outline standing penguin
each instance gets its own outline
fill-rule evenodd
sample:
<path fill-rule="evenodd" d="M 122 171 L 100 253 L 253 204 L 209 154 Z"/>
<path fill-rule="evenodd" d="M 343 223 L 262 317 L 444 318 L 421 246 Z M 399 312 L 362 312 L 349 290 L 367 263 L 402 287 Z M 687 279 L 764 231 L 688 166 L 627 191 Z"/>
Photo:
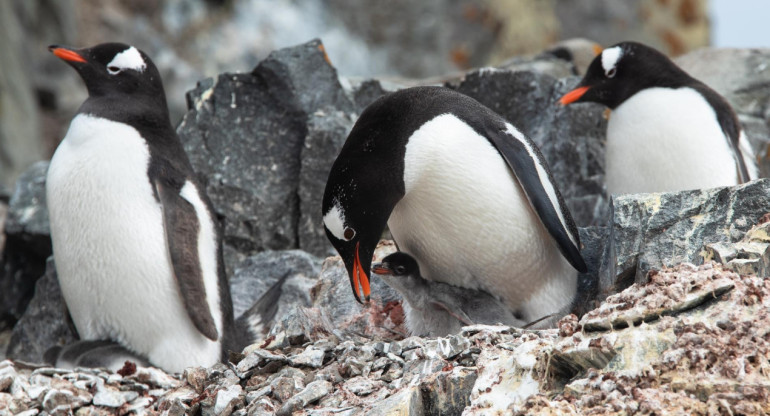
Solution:
<path fill-rule="evenodd" d="M 74 68 L 85 82 L 89 95 L 72 121 L 69 130 L 52 158 L 47 175 L 46 192 L 55 262 L 64 298 L 82 340 L 113 340 L 167 371 L 180 372 L 189 366 L 210 366 L 223 359 L 228 348 L 237 348 L 231 300 L 223 265 L 220 231 L 210 203 L 192 168 L 169 118 L 165 95 L 158 70 L 148 56 L 133 46 L 117 43 L 105 43 L 84 50 L 51 45 L 50 50 Z"/>
<path fill-rule="evenodd" d="M 459 332 L 463 326 L 478 324 L 495 324 L 499 323 L 519 327 L 523 326 L 527 323 L 517 319 L 510 309 L 490 294 L 484 291 L 462 288 L 442 283 L 425 280 L 421 275 L 417 262 L 406 253 L 396 252 L 387 256 L 380 263 L 372 265 L 372 272 L 401 294 L 404 299 L 403 307 L 406 325 L 411 335 L 424 336 L 444 336 Z"/>
<path fill-rule="evenodd" d="M 327 236 L 345 263 L 356 299 L 369 298 L 369 270 L 374 249 L 387 222 L 399 249 L 415 258 L 424 278 L 461 287 L 484 290 L 495 295 L 523 321 L 528 322 L 549 314 L 568 310 L 575 295 L 577 270 L 584 271 L 586 267 L 579 250 L 580 244 L 576 227 L 537 147 L 517 129 L 498 115 L 471 98 L 446 88 L 436 87 L 417 87 L 394 92 L 375 101 L 360 116 L 332 167 L 323 198 L 322 215 Z"/>
<path fill-rule="evenodd" d="M 623 42 L 606 49 L 594 59 L 579 86 L 559 99 L 562 105 L 578 102 L 595 102 L 603 104 L 612 110 L 607 129 L 606 156 L 606 179 L 608 193 L 632 193 L 674 191 L 735 185 L 759 177 L 753 153 L 734 112 L 725 99 L 706 85 L 690 76 L 659 51 L 640 43 Z"/>

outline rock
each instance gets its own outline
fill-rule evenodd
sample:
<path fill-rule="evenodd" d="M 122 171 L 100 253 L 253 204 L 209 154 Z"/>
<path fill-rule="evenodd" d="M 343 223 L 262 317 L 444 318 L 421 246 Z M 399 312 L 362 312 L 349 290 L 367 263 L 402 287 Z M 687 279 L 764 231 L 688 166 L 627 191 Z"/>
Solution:
<path fill-rule="evenodd" d="M 374 277 L 370 280 L 371 290 L 371 301 L 365 305 L 357 303 L 352 293 L 347 272 L 341 259 L 337 256 L 327 258 L 323 263 L 317 285 L 313 290 L 313 306 L 326 311 L 327 315 L 331 320 L 332 325 L 340 331 L 349 333 L 372 334 L 380 334 L 385 337 L 393 336 L 392 330 L 406 333 L 402 326 L 403 322 L 403 313 L 399 316 L 394 308 L 387 306 L 393 302 L 400 302 L 400 295 L 381 280 Z M 379 261 L 385 256 L 395 250 L 392 242 L 381 242 L 375 251 L 373 262 Z"/>
<path fill-rule="evenodd" d="M 233 300 L 233 308 L 236 319 L 253 306 L 255 302 L 269 290 L 271 286 L 284 277 L 288 278 L 298 275 L 312 279 L 316 277 L 320 269 L 321 260 L 303 251 L 297 250 L 276 251 L 268 250 L 247 258 L 237 266 L 229 281 Z"/>
<path fill-rule="evenodd" d="M 352 94 L 356 109 L 356 113 L 360 114 L 367 107 L 377 99 L 386 94 L 395 90 L 395 88 L 389 89 L 384 88 L 380 80 L 373 79 L 369 79 L 351 86 L 350 96 Z M 354 83 L 354 81 L 349 79 L 345 80 L 350 84 Z"/>
<path fill-rule="evenodd" d="M 218 390 L 216 400 L 211 416 L 227 416 L 233 413 L 236 408 L 243 406 L 244 400 L 242 396 L 243 390 L 240 385 L 236 384 L 223 390 Z"/>
<path fill-rule="evenodd" d="M 587 272 L 578 274 L 578 287 L 576 297 L 573 306 L 573 313 L 581 316 L 588 311 L 596 308 L 601 299 L 597 299 L 599 296 L 599 282 L 601 278 L 600 273 L 603 267 L 606 269 L 606 265 L 609 261 L 609 256 L 607 252 L 609 246 L 606 244 L 609 236 L 609 227 L 605 226 L 597 227 L 578 228 L 581 245 L 581 253 L 588 268 Z"/>
<path fill-rule="evenodd" d="M 138 393 L 129 391 L 125 392 L 117 391 L 105 388 L 96 393 L 93 398 L 93 404 L 97 406 L 103 406 L 113 408 L 118 408 L 138 397 Z"/>
<path fill-rule="evenodd" d="M 533 333 L 528 336 L 516 339 L 512 343 L 502 345 L 495 349 L 483 350 L 480 355 L 478 361 L 479 372 L 470 397 L 470 405 L 463 414 L 478 415 L 504 411 L 509 408 L 517 409 L 521 407 L 527 398 L 540 392 L 541 388 L 540 380 L 545 377 L 547 365 L 543 353 L 553 347 L 553 340 L 549 338 L 541 338 Z"/>
<path fill-rule="evenodd" d="M 738 186 L 705 190 L 616 196 L 612 198 L 613 223 L 609 238 L 615 262 L 608 265 L 608 272 L 600 283 L 600 291 L 609 291 L 617 282 L 621 287 L 629 282 L 645 282 L 650 270 L 685 262 L 698 264 L 704 262 L 701 253 L 704 244 L 738 241 L 765 213 L 770 212 L 770 201 L 766 196 L 770 190 L 770 180 L 764 179 Z"/>
<path fill-rule="evenodd" d="M 326 236 L 323 224 L 321 209 L 324 190 L 332 165 L 342 147 L 352 127 L 355 118 L 352 114 L 331 108 L 324 110 L 319 110 L 310 115 L 308 122 L 308 131 L 301 154 L 301 167 L 298 194 L 300 202 L 300 216 L 298 230 L 299 246 L 317 256 L 327 256 L 335 253 Z"/>
<path fill-rule="evenodd" d="M 300 392 L 295 395 L 284 404 L 276 414 L 277 415 L 290 415 L 295 411 L 303 408 L 309 404 L 318 400 L 333 391 L 333 387 L 330 382 L 323 380 L 318 380 L 310 383 Z"/>
<path fill-rule="evenodd" d="M 57 280 L 53 258 L 49 258 L 47 263 L 46 272 L 37 282 L 34 296 L 25 313 L 14 328 L 11 339 L 6 352 L 8 358 L 36 363 L 44 363 L 44 354 L 50 347 L 66 345 L 76 341 L 78 337 L 73 325 L 69 321 L 67 309 Z"/>
<path fill-rule="evenodd" d="M 188 93 L 188 112 L 177 130 L 195 169 L 205 180 L 207 192 L 218 214 L 224 217 L 224 239 L 228 271 L 244 257 L 265 249 L 286 249 L 299 247 L 297 224 L 300 216 L 298 192 L 301 163 L 300 157 L 308 131 L 307 119 L 318 110 L 351 112 L 353 107 L 339 83 L 335 69 L 329 64 L 320 41 L 315 40 L 305 44 L 276 51 L 257 66 L 251 74 L 224 74 L 200 83 L 196 89 Z"/>
<path fill-rule="evenodd" d="M 424 411 L 426 415 L 461 415 L 463 411 L 470 403 L 470 398 L 473 387 L 477 379 L 477 370 L 469 368 L 451 368 L 451 367 L 436 374 L 432 374 L 422 381 L 420 387 L 424 405 L 425 405 Z"/>
<path fill-rule="evenodd" d="M 45 259 L 52 254 L 48 214 L 45 204 L 45 179 L 49 162 L 39 162 L 34 164 L 19 177 L 9 203 L 7 220 L 5 226 L 6 249 L 2 255 L 2 269 L 0 273 L 0 317 L 10 320 L 11 326 L 20 318 L 32 297 L 36 281 L 45 272 Z"/>
<path fill-rule="evenodd" d="M 417 386 L 412 386 L 404 389 L 396 394 L 376 404 L 366 411 L 367 415 L 376 416 L 399 415 L 408 415 L 421 416 L 425 414 L 423 410 L 422 401 L 422 395 L 420 390 Z"/>
<path fill-rule="evenodd" d="M 604 225 L 607 213 L 604 185 L 604 140 L 607 123 L 602 116 L 603 107 L 595 104 L 584 104 L 564 107 L 557 104 L 558 98 L 579 82 L 577 78 L 556 79 L 549 75 L 535 72 L 483 69 L 466 74 L 465 79 L 453 88 L 474 98 L 504 117 L 536 143 L 548 163 L 555 182 L 566 202 L 578 226 Z"/>

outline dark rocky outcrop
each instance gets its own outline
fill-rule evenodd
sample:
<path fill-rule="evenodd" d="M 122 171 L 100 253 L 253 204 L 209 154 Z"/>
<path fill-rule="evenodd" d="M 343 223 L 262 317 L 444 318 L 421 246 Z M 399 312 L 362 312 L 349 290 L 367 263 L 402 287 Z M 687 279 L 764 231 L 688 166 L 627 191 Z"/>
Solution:
<path fill-rule="evenodd" d="M 301 203 L 298 193 L 302 165 L 301 156 L 309 134 L 321 141 L 325 127 L 316 112 L 349 114 L 354 108 L 338 81 L 336 70 L 329 64 L 321 42 L 316 40 L 299 46 L 274 52 L 249 74 L 224 74 L 201 82 L 188 96 L 189 110 L 177 130 L 195 169 L 207 184 L 206 189 L 219 216 L 223 218 L 226 260 L 229 270 L 244 257 L 266 249 L 280 249 L 301 248 L 298 225 L 301 214 Z M 306 205 L 305 219 L 320 219 L 320 209 Z M 307 241 L 317 254 L 323 253 L 315 241 Z M 333 133 L 345 134 L 345 127 Z M 314 152 L 311 138 L 308 152 Z M 307 125 L 314 116 L 313 128 Z M 316 182 L 323 179 L 307 178 Z"/>
<path fill-rule="evenodd" d="M 45 263 L 52 251 L 51 247 L 48 214 L 45 202 L 45 177 L 49 162 L 37 162 L 22 174 L 16 184 L 14 193 L 9 202 L 7 217 L 5 223 L 5 249 L 1 254 L 0 271 L 0 329 L 5 325 L 13 325 L 22 315 L 33 294 L 36 280 L 42 275 L 46 268 Z"/>

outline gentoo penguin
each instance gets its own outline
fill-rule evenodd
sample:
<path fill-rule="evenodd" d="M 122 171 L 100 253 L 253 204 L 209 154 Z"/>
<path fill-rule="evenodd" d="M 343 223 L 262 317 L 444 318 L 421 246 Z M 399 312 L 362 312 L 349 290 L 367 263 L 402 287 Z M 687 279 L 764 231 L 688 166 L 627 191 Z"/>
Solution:
<path fill-rule="evenodd" d="M 404 299 L 403 307 L 406 325 L 411 335 L 439 337 L 459 332 L 463 326 L 477 324 L 495 324 L 499 323 L 519 327 L 523 326 L 527 323 L 517 319 L 509 308 L 487 292 L 454 286 L 444 283 L 425 280 L 420 274 L 418 263 L 408 253 L 396 252 L 386 257 L 379 263 L 373 265 L 371 271 L 400 293 Z"/>
<path fill-rule="evenodd" d="M 672 191 L 735 185 L 758 177 L 758 173 L 753 153 L 734 112 L 725 99 L 706 85 L 690 76 L 659 51 L 640 43 L 623 42 L 606 49 L 594 59 L 579 86 L 559 99 L 564 105 L 576 102 L 595 102 L 603 104 L 612 110 L 607 129 L 606 154 L 606 179 L 608 192 L 613 194 Z"/>
<path fill-rule="evenodd" d="M 525 322 L 568 308 L 575 294 L 577 270 L 584 271 L 586 267 L 579 250 L 579 236 L 571 216 L 555 185 L 539 149 L 521 132 L 501 117 L 472 98 L 443 87 L 415 87 L 388 94 L 375 101 L 359 117 L 332 167 L 323 197 L 322 214 L 327 236 L 345 263 L 356 299 L 369 298 L 369 270 L 374 249 L 387 222 L 398 249 L 416 258 L 423 278 L 464 288 L 484 290 L 496 296 Z"/>
<path fill-rule="evenodd" d="M 52 158 L 47 175 L 46 192 L 55 262 L 63 296 L 82 340 L 113 340 L 169 372 L 180 372 L 189 366 L 209 366 L 221 360 L 228 348 L 235 348 L 238 342 L 234 329 L 231 298 L 224 271 L 219 227 L 210 203 L 170 122 L 165 95 L 158 70 L 148 56 L 133 46 L 117 43 L 105 43 L 84 50 L 51 45 L 50 50 L 74 68 L 85 82 L 89 95 L 72 121 L 69 130 Z"/>

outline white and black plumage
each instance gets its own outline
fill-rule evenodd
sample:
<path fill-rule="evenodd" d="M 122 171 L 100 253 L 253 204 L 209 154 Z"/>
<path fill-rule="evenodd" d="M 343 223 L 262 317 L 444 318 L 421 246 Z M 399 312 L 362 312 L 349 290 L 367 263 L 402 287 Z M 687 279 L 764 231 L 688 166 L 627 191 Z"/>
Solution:
<path fill-rule="evenodd" d="M 706 85 L 690 76 L 659 51 L 645 45 L 633 42 L 623 42 L 604 50 L 592 63 L 578 87 L 561 98 L 561 103 L 594 102 L 604 104 L 612 110 L 607 129 L 606 158 L 606 180 L 608 193 L 631 193 L 673 191 L 736 185 L 758 177 L 758 173 L 753 153 L 734 112 L 725 99 Z"/>
<path fill-rule="evenodd" d="M 443 283 L 426 280 L 421 276 L 417 262 L 406 253 L 397 252 L 385 257 L 380 263 L 372 265 L 372 272 L 401 294 L 404 299 L 403 306 L 406 326 L 411 335 L 424 336 L 444 336 L 459 332 L 463 326 L 478 324 L 502 324 L 519 327 L 523 327 L 526 323 L 516 318 L 511 310 L 492 295 L 484 291 L 458 287 Z"/>
<path fill-rule="evenodd" d="M 577 230 L 537 147 L 517 129 L 498 115 L 471 98 L 446 88 L 417 86 L 384 96 L 370 105 L 358 119 L 331 170 L 323 200 L 322 213 L 327 235 L 345 263 L 356 298 L 369 296 L 369 269 L 374 248 L 387 222 L 399 250 L 416 258 L 423 278 L 460 287 L 483 290 L 493 294 L 526 322 L 569 308 L 575 294 L 577 270 L 585 271 Z"/>
<path fill-rule="evenodd" d="M 167 371 L 178 372 L 189 366 L 210 366 L 223 358 L 227 348 L 235 348 L 237 341 L 233 326 L 232 305 L 223 266 L 220 231 L 210 203 L 189 162 L 169 118 L 165 95 L 158 71 L 148 56 L 131 45 L 108 43 L 85 49 L 73 49 L 52 45 L 51 51 L 72 66 L 85 82 L 89 95 L 72 121 L 66 136 L 56 150 L 49 167 L 46 188 L 54 256 L 59 280 L 66 303 L 82 340 L 112 340 Z"/>

